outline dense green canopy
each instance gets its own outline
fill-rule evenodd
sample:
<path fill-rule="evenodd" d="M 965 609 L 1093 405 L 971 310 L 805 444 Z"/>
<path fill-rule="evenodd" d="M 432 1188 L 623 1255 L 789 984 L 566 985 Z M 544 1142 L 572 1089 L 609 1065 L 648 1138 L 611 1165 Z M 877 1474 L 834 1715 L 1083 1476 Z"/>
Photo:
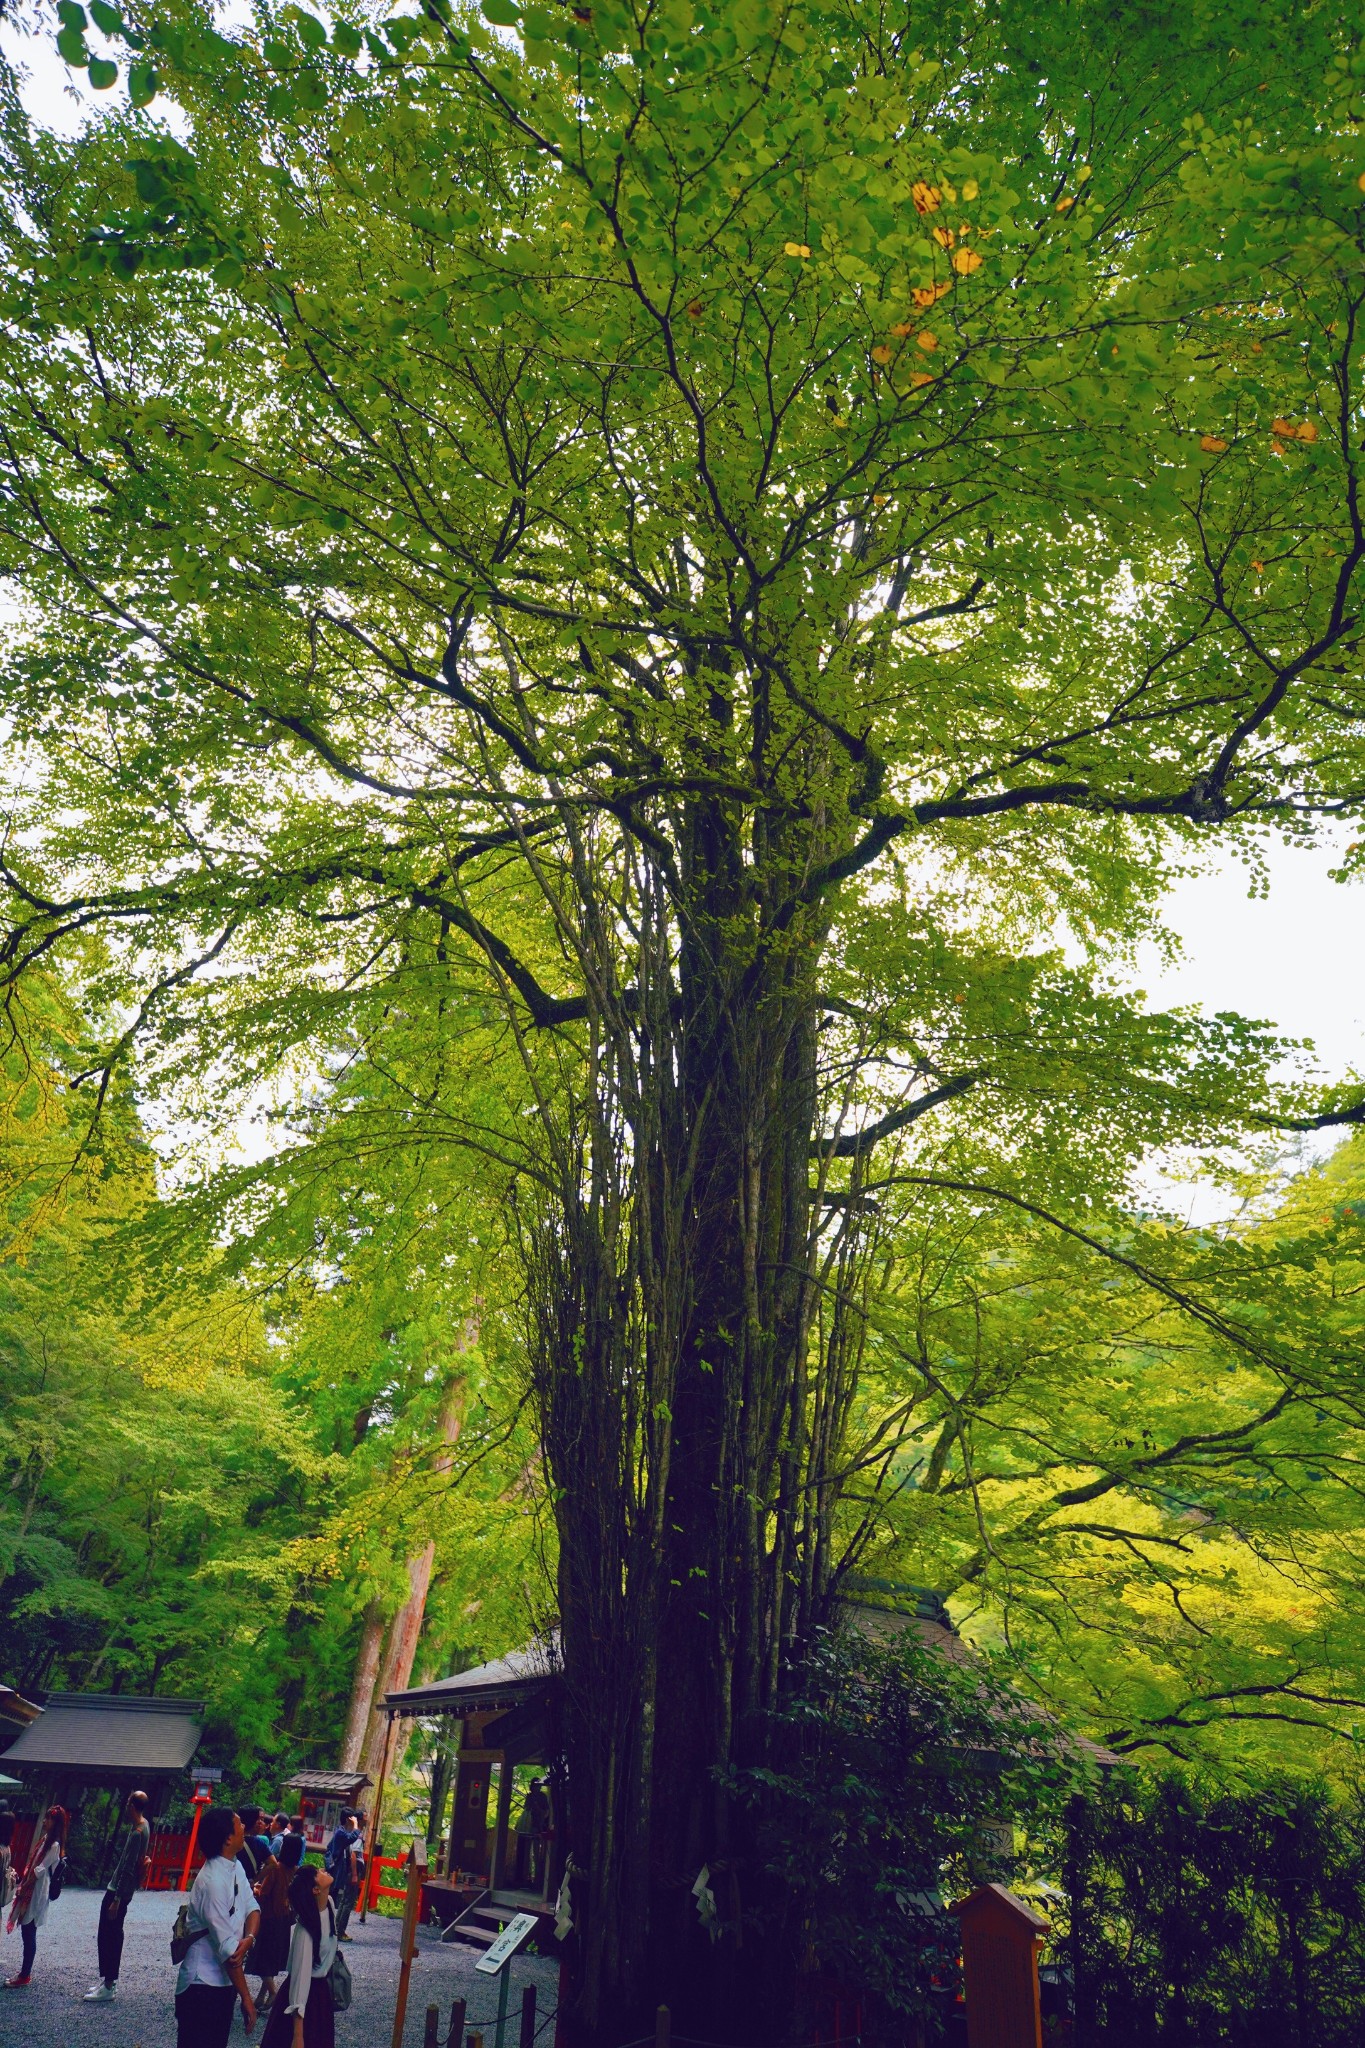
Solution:
<path fill-rule="evenodd" d="M 1039 1682 L 1135 1746 L 1255 1712 L 1339 1727 L 1355 1708 L 1349 1473 L 1361 1354 L 1348 1300 L 1355 1211 L 1200 1236 L 1139 1215 L 1151 1157 L 1360 1120 L 1360 1092 L 1283 1081 L 1269 1035 L 1239 1018 L 1151 1014 L 1122 978 L 1174 864 L 1215 846 L 1243 853 L 1361 810 L 1359 325 L 1365 274 L 1361 51 L 1333 11 L 992 6 L 604 4 L 319 17 L 291 5 L 228 39 L 195 7 L 64 6 L 61 48 L 100 85 L 130 52 L 133 102 L 68 145 L 33 133 L 6 103 L 6 347 L 0 365 L 0 560 L 23 610 L 1 679 L 18 761 L 4 859 L 7 976 L 69 972 L 102 1032 L 80 1093 L 108 1100 L 131 1063 L 165 1115 L 286 1102 L 277 1165 L 201 1190 L 244 1275 L 278 1261 L 291 1228 L 311 1285 L 358 1257 L 377 1305 L 417 1274 L 452 1346 L 483 1296 L 466 1243 L 489 1247 L 507 1330 L 495 1408 L 527 1397 L 555 1531 L 575 1854 L 586 1878 L 571 2005 L 582 2039 L 676 1994 L 696 2024 L 741 2026 L 743 1899 L 712 1954 L 685 1907 L 700 1861 L 745 1867 L 746 1818 L 717 1787 L 763 1764 L 772 1714 L 850 1572 L 876 1558 L 959 1595 Z M 160 92 L 179 102 L 184 141 L 159 124 Z"/>

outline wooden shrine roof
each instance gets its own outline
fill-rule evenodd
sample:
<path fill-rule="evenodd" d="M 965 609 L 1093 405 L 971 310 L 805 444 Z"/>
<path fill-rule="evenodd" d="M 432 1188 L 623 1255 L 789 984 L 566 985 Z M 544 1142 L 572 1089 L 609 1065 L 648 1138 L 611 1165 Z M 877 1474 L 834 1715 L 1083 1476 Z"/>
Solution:
<path fill-rule="evenodd" d="M 551 1638 L 427 1685 L 384 1695 L 384 1710 L 405 1718 L 432 1715 L 467 1716 L 476 1712 L 511 1708 L 538 1695 L 555 1675 L 557 1645 Z"/>
<path fill-rule="evenodd" d="M 287 1789 L 319 1793 L 330 1796 L 352 1797 L 373 1784 L 372 1777 L 361 1771 L 329 1770 L 303 1770 L 284 1782 Z"/>
<path fill-rule="evenodd" d="M 148 1777 L 180 1773 L 189 1765 L 202 1737 L 204 1706 L 202 1702 L 128 1695 L 52 1694 L 41 1714 L 22 1730 L 3 1758 L 7 1769 L 26 1771 L 61 1769 L 97 1775 Z"/>

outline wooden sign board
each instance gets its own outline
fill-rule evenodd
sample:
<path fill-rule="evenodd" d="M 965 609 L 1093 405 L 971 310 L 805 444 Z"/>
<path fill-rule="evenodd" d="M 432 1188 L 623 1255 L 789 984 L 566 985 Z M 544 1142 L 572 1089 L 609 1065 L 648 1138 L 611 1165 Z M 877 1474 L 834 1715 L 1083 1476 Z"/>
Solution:
<path fill-rule="evenodd" d="M 528 1913 L 520 1913 L 513 1918 L 497 1937 L 486 1952 L 475 1964 L 476 1972 L 495 1975 L 503 1969 L 536 1929 L 538 1916 Z"/>

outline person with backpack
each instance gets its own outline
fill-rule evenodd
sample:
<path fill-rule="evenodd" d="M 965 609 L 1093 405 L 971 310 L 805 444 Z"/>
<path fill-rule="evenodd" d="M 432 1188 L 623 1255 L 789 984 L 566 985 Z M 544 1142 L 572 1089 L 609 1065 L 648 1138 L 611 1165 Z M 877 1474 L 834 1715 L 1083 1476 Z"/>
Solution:
<path fill-rule="evenodd" d="M 20 1973 L 6 1981 L 4 1988 L 13 1991 L 26 1987 L 30 1982 L 36 1951 L 37 1929 L 45 1924 L 50 1903 L 60 1896 L 65 1873 L 68 1814 L 59 1806 L 53 1806 L 47 1812 L 43 1827 L 25 1872 L 18 1885 L 8 1920 L 9 1931 L 20 1930 L 22 1947 Z"/>
<path fill-rule="evenodd" d="M 348 1942 L 353 1939 L 346 1930 L 351 1912 L 358 1898 L 364 1871 L 363 1839 L 355 1812 L 344 1813 L 329 1843 L 325 1858 L 325 1866 L 331 1878 L 338 1940 Z"/>
<path fill-rule="evenodd" d="M 147 1793 L 135 1790 L 130 1794 L 124 1811 L 128 1827 L 102 1901 L 97 1934 L 100 1979 L 85 1995 L 87 2002 L 108 2002 L 114 1998 L 121 1965 L 126 1917 L 131 1900 L 150 1867 L 150 1828 L 145 1815 L 149 1800 Z"/>
<path fill-rule="evenodd" d="M 172 1938 L 172 1959 L 179 1962 L 175 1996 L 177 2048 L 227 2048 L 236 2004 L 240 1998 L 247 2034 L 253 2030 L 257 2012 L 244 1974 L 259 1920 L 259 1909 L 245 1871 L 238 1868 L 237 1858 L 245 1833 L 240 1817 L 230 1808 L 209 1807 L 200 1823 L 198 1841 L 206 1859 L 192 1886 L 182 1920 Z"/>

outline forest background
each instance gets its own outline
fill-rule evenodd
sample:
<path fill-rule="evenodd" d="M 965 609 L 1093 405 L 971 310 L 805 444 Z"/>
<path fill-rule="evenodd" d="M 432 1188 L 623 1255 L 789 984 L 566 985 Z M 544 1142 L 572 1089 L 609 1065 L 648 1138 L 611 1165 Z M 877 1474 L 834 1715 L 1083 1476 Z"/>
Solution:
<path fill-rule="evenodd" d="M 58 47 L 118 109 L 67 143 L 36 131 L 5 81 L 7 284 L 0 537 L 17 616 L 4 667 L 11 765 L 6 846 L 5 1623 L 16 1683 L 168 1687 L 213 1701 L 213 1741 L 243 1779 L 371 1748 L 374 1691 L 497 1652 L 562 1619 L 585 1839 L 653 1842 L 654 1905 L 607 1854 L 588 1856 L 595 1896 L 582 2012 L 635 2000 L 698 1847 L 744 1831 L 724 1773 L 761 1764 L 773 1705 L 842 1591 L 926 1587 L 1023 1690 L 1127 1754 L 1349 1769 L 1360 1717 L 1361 1141 L 1289 1178 L 1276 1147 L 1363 1121 L 1358 1081 L 1323 1085 L 1256 1021 L 1149 1006 L 1129 972 L 1175 874 L 1215 843 L 1248 859 L 1361 814 L 1359 414 L 1363 55 L 1341 21 L 1251 9 L 1231 51 L 1217 22 L 1117 10 L 1076 38 L 1029 11 L 681 6 L 320 18 L 294 7 L 227 35 L 194 5 L 145 15 L 64 0 Z M 1209 1178 L 1224 1222 L 1184 1223 L 1153 1194 L 1155 1166 Z M 273 1136 L 247 1165 L 221 1143 L 248 1102 Z"/>

